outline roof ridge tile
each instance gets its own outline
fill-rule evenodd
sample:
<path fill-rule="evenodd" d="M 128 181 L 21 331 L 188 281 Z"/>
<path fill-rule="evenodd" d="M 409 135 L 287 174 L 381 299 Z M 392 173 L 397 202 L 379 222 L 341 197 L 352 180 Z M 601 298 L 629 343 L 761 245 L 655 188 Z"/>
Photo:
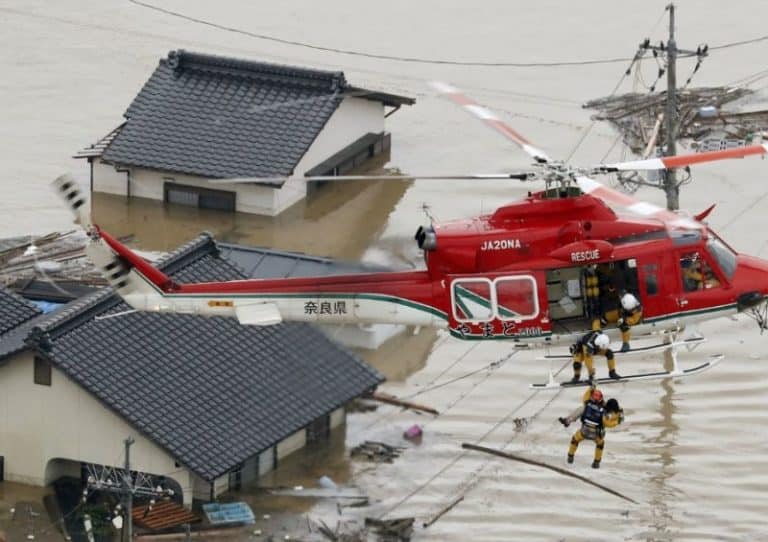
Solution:
<path fill-rule="evenodd" d="M 186 69 L 194 70 L 211 71 L 219 74 L 249 77 L 278 77 L 282 83 L 291 82 L 313 86 L 326 86 L 329 92 L 346 89 L 347 83 L 343 71 L 330 71 L 250 60 L 187 51 L 183 49 L 169 51 L 167 58 L 160 60 L 168 63 L 177 78 Z"/>

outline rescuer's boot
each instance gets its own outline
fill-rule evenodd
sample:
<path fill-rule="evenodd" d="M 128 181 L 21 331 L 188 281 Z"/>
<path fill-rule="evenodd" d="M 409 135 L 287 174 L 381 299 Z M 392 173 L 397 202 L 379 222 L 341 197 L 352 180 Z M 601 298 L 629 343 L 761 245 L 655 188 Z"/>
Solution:
<path fill-rule="evenodd" d="M 592 464 L 592 468 L 595 469 L 599 469 L 600 467 L 600 460 L 594 460 Z"/>
<path fill-rule="evenodd" d="M 609 377 L 613 379 L 619 379 L 622 377 L 614 370 L 610 370 L 609 373 Z"/>
<path fill-rule="evenodd" d="M 567 462 L 570 464 L 574 463 L 574 455 L 572 454 L 568 454 L 567 458 Z"/>

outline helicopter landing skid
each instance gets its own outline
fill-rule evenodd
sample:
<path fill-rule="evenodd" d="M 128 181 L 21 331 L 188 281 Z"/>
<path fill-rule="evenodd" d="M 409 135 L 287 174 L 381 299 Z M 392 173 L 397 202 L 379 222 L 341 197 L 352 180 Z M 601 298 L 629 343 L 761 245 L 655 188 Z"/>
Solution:
<path fill-rule="evenodd" d="M 676 350 L 684 346 L 688 351 L 692 351 L 698 345 L 706 341 L 705 337 L 693 337 L 670 343 L 660 343 L 631 349 L 625 352 L 620 352 L 618 349 L 613 351 L 616 357 L 624 357 L 637 354 L 645 354 L 672 349 Z M 546 355 L 536 359 L 549 361 L 566 360 L 571 359 L 573 355 L 567 354 L 558 354 L 554 355 Z"/>
<path fill-rule="evenodd" d="M 645 373 L 621 376 L 619 379 L 609 378 L 601 378 L 590 381 L 591 380 L 556 382 L 551 374 L 549 381 L 545 383 L 535 383 L 530 385 L 531 389 L 544 390 L 549 389 L 549 390 L 573 387 L 578 387 L 589 386 L 593 384 L 598 385 L 627 382 L 646 380 L 658 380 L 668 378 L 678 378 L 701 373 L 717 365 L 725 356 L 721 354 L 710 356 L 709 360 L 695 367 L 684 369 L 680 369 L 675 362 L 673 371 L 662 371 L 651 373 Z"/>

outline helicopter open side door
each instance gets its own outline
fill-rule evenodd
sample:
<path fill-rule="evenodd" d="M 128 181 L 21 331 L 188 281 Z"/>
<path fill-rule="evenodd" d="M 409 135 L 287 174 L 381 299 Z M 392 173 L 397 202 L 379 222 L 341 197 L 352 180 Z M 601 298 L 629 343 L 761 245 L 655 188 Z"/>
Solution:
<path fill-rule="evenodd" d="M 458 337 L 466 339 L 505 339 L 545 337 L 551 334 L 551 325 L 547 316 L 546 297 L 540 292 L 539 285 L 544 283 L 543 273 L 522 272 L 511 274 L 456 276 L 450 277 L 450 298 L 451 308 L 449 318 L 451 332 Z"/>

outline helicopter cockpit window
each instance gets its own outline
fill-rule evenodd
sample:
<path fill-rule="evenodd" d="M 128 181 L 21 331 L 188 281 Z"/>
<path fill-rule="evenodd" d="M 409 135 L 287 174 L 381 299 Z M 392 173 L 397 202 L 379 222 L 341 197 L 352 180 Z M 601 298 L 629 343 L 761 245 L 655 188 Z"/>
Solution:
<path fill-rule="evenodd" d="M 497 317 L 502 320 L 511 320 L 530 319 L 536 317 L 539 311 L 538 304 L 536 282 L 532 276 L 501 277 L 494 281 L 497 304 Z"/>
<path fill-rule="evenodd" d="M 712 235 L 707 242 L 707 250 L 712 257 L 717 263 L 725 276 L 729 281 L 733 279 L 737 264 L 737 260 L 735 252 L 718 238 Z"/>
<path fill-rule="evenodd" d="M 719 287 L 720 283 L 709 264 L 701 256 L 698 252 L 689 252 L 681 255 L 680 260 L 680 266 L 682 275 L 683 287 L 685 292 L 693 292 L 699 290 Z"/>
<path fill-rule="evenodd" d="M 491 292 L 491 281 L 487 279 L 460 279 L 453 282 L 451 292 L 452 296 L 453 314 L 456 320 L 462 322 L 471 322 L 488 321 L 494 318 L 493 304 Z"/>

